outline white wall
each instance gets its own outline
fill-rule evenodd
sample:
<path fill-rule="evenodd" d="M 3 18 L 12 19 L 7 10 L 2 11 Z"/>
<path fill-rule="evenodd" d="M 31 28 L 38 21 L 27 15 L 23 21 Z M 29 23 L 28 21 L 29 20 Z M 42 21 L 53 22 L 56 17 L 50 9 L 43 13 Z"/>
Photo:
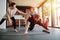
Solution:
<path fill-rule="evenodd" d="M 6 12 L 6 0 L 0 0 L 0 21 Z M 0 29 L 6 29 L 6 21 L 4 21 L 4 22 L 1 26 L 0 24 Z"/>
<path fill-rule="evenodd" d="M 37 7 L 38 5 L 42 0 L 9 0 L 16 3 L 16 5 L 23 6 L 28 6 Z"/>

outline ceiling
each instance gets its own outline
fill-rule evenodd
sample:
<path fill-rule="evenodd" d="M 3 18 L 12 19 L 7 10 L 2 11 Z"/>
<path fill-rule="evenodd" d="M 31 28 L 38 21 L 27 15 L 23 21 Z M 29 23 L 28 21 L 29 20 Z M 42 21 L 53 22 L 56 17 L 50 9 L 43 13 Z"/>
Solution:
<path fill-rule="evenodd" d="M 38 7 L 39 6 L 39 2 L 40 3 L 44 0 L 9 0 L 16 3 L 16 5 L 21 6 L 27 6 Z"/>

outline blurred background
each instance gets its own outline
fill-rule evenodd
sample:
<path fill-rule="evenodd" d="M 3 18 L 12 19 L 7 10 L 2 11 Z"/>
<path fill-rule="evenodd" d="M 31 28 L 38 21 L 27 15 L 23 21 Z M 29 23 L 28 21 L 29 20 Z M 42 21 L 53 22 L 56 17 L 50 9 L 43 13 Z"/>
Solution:
<path fill-rule="evenodd" d="M 49 27 L 60 27 L 60 1 L 58 0 L 0 0 L 0 6 L 1 4 L 0 8 L 0 12 L 1 16 L 0 14 L 0 20 L 3 16 L 4 14 L 5 12 L 6 14 L 6 10 L 8 7 L 9 3 L 14 2 L 15 2 L 17 6 L 16 7 L 20 10 L 24 12 L 25 12 L 26 9 L 31 7 L 35 7 L 34 8 L 36 12 L 37 13 L 38 13 L 43 20 L 44 23 L 46 17 L 47 18 L 48 16 L 49 20 Z M 20 22 L 21 24 L 19 25 L 25 26 L 23 25 L 25 25 L 24 18 L 23 20 L 24 16 L 22 16 L 22 20 L 21 18 Z M 12 24 L 9 24 L 8 20 L 6 23 L 6 26 L 9 27 L 9 26 L 12 27 Z M 20 24 L 18 22 L 20 21 L 18 19 L 16 19 L 16 26 L 17 26 Z M 15 15 L 19 15 L 21 14 L 17 14 L 19 13 L 17 11 Z M 2 12 L 4 11 L 4 13 Z M 2 4 L 3 4 L 3 5 L 2 6 Z M 4 22 L 4 24 L 5 24 L 5 23 Z M 4 10 L 3 10 L 3 9 L 4 9 Z"/>

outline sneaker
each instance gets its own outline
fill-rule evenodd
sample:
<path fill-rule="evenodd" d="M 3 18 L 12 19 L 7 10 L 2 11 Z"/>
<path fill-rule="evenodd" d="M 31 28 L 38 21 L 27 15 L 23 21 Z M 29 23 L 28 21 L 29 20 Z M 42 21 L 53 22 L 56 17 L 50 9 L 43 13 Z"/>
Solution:
<path fill-rule="evenodd" d="M 43 32 L 45 32 L 49 34 L 50 32 L 46 30 L 43 30 Z"/>
<path fill-rule="evenodd" d="M 26 34 L 28 34 L 28 32 L 23 33 Z"/>
<path fill-rule="evenodd" d="M 14 32 L 18 32 L 17 29 L 14 29 Z"/>

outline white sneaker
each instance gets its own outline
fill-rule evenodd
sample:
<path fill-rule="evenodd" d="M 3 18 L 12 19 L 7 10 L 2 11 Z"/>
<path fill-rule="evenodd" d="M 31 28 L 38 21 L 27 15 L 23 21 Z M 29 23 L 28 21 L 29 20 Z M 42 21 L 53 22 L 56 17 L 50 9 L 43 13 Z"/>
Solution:
<path fill-rule="evenodd" d="M 26 34 L 28 34 L 28 32 L 23 33 Z"/>
<path fill-rule="evenodd" d="M 17 29 L 14 29 L 14 32 L 18 32 Z"/>

